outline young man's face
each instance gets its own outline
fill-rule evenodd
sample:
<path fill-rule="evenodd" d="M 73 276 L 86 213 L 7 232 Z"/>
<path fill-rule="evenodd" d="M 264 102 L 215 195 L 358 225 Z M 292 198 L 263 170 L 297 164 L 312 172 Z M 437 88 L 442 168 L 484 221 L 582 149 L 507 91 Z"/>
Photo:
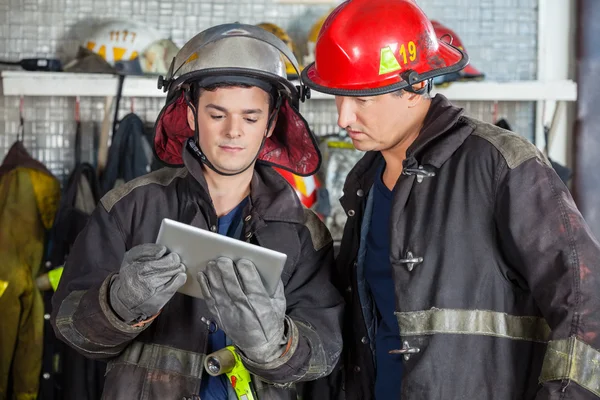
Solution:
<path fill-rule="evenodd" d="M 203 90 L 199 97 L 197 117 L 199 133 L 199 143 L 202 150 L 210 162 L 220 171 L 231 173 L 240 172 L 250 164 L 258 152 L 266 132 L 269 116 L 269 94 L 257 87 L 244 88 L 240 87 L 227 87 L 209 91 Z M 193 111 L 188 107 L 188 123 L 191 129 L 194 130 L 194 118 Z M 267 136 L 271 135 L 275 123 L 274 122 Z"/>
<path fill-rule="evenodd" d="M 389 94 L 367 97 L 354 97 L 336 96 L 336 104 L 338 112 L 338 125 L 346 130 L 354 145 L 360 151 L 386 151 L 400 145 L 419 128 L 416 124 L 420 123 L 418 116 L 413 110 L 415 102 L 423 101 L 406 92 L 401 96 L 391 93 Z"/>

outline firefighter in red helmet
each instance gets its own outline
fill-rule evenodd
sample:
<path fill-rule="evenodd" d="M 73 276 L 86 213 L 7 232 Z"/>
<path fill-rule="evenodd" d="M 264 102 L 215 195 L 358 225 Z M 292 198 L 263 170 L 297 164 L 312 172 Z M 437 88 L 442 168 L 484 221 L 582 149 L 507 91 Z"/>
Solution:
<path fill-rule="evenodd" d="M 344 290 L 347 305 L 344 333 L 343 384 L 346 399 L 388 399 L 419 400 L 460 399 L 512 400 L 517 399 L 598 399 L 600 393 L 600 245 L 590 231 L 566 187 L 537 148 L 522 137 L 470 117 L 440 94 L 429 97 L 432 78 L 460 71 L 469 63 L 465 53 L 445 39 L 439 39 L 430 21 L 413 0 L 349 0 L 338 6 L 325 21 L 316 43 L 315 61 L 302 71 L 303 81 L 314 90 L 335 95 L 340 127 L 346 129 L 356 148 L 367 152 L 348 175 L 341 200 L 348 217 L 337 262 L 339 284 Z"/>

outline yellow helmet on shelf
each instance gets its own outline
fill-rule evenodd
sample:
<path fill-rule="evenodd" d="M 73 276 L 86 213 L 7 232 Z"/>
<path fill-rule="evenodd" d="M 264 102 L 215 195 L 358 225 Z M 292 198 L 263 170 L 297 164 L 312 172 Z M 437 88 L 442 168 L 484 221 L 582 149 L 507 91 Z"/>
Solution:
<path fill-rule="evenodd" d="M 295 53 L 295 47 L 293 41 L 286 31 L 277 25 L 272 23 L 265 22 L 257 25 L 263 29 L 275 35 L 281 40 L 289 47 L 291 51 Z M 298 77 L 297 73 L 295 69 L 291 63 L 285 58 L 285 61 L 286 72 L 288 76 L 288 79 L 294 79 Z M 303 66 L 299 64 L 300 69 L 302 70 Z"/>
<path fill-rule="evenodd" d="M 329 12 L 318 19 L 313 25 L 308 35 L 307 40 L 307 54 L 304 56 L 303 61 L 304 65 L 307 65 L 315 61 L 315 48 L 319 33 L 325 21 L 329 15 L 332 10 L 329 11 Z"/>

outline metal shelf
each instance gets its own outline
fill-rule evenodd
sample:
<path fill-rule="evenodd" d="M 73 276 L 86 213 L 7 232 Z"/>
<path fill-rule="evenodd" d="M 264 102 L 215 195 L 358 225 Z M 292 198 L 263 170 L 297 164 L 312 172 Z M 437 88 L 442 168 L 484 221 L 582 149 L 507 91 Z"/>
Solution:
<path fill-rule="evenodd" d="M 0 73 L 2 84 L 2 96 L 77 96 L 102 97 L 115 96 L 117 92 L 118 82 L 117 76 L 109 74 L 98 74 L 55 72 L 4 71 Z M 125 78 L 122 95 L 128 97 L 166 97 L 165 93 L 157 88 L 158 77 L 146 77 L 130 76 Z"/>
<path fill-rule="evenodd" d="M 2 96 L 78 96 L 101 97 L 114 96 L 117 90 L 118 80 L 116 76 L 107 74 L 63 73 L 16 71 L 0 71 Z M 577 101 L 577 84 L 570 80 L 555 81 L 477 82 L 455 82 L 444 88 L 434 88 L 433 93 L 440 93 L 452 100 L 461 101 L 541 101 L 545 100 L 554 101 Z M 126 77 L 123 89 L 123 97 L 166 97 L 165 93 L 157 88 L 157 77 L 139 77 Z M 312 91 L 311 100 L 332 100 L 333 96 Z"/>

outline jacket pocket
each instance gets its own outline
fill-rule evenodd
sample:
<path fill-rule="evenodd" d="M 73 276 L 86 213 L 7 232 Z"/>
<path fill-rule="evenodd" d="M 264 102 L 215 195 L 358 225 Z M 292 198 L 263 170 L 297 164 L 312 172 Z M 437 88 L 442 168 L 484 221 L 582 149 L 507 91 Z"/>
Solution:
<path fill-rule="evenodd" d="M 198 394 L 202 374 L 204 355 L 170 347 L 150 343 L 132 342 L 122 354 L 109 362 L 103 398 L 110 399 L 141 399 L 146 400 L 173 399 L 178 400 Z"/>

